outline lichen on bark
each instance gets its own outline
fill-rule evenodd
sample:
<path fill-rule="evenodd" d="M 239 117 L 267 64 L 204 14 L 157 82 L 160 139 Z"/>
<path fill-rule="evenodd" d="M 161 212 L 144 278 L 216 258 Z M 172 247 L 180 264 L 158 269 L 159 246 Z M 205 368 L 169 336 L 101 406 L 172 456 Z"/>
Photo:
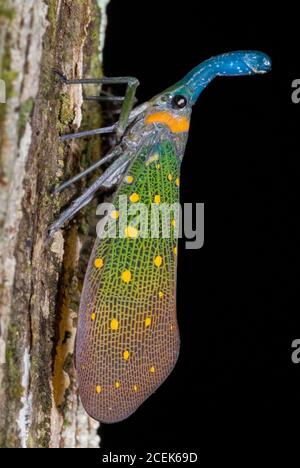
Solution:
<path fill-rule="evenodd" d="M 57 139 L 60 133 L 76 131 L 79 126 L 83 128 L 101 126 L 101 117 L 97 103 L 89 104 L 88 112 L 84 112 L 81 86 L 66 86 L 52 73 L 55 67 L 71 78 L 86 76 L 101 76 L 101 65 L 99 61 L 99 40 L 101 16 L 97 0 L 5 0 L 0 2 L 0 77 L 6 79 L 8 100 L 5 105 L 0 104 L 0 193 L 0 252 L 1 256 L 0 277 L 0 447 L 98 447 L 97 424 L 88 417 L 82 408 L 78 398 L 73 358 L 77 311 L 87 258 L 81 251 L 88 252 L 91 240 L 85 227 L 95 212 L 88 208 L 65 230 L 57 232 L 51 245 L 45 242 L 49 225 L 68 202 L 84 187 L 85 181 L 59 195 L 51 196 L 51 188 L 100 156 L 100 137 L 63 144 Z"/>

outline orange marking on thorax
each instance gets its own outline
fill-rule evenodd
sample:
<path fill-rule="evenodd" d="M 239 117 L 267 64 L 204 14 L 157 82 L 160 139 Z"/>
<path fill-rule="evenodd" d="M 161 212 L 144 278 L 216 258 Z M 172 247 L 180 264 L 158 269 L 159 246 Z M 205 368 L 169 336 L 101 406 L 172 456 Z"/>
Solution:
<path fill-rule="evenodd" d="M 154 113 L 148 115 L 145 120 L 145 124 L 158 123 L 165 123 L 170 129 L 173 133 L 186 132 L 189 130 L 189 120 L 185 116 L 181 116 L 175 117 L 170 113 L 165 111 Z"/>

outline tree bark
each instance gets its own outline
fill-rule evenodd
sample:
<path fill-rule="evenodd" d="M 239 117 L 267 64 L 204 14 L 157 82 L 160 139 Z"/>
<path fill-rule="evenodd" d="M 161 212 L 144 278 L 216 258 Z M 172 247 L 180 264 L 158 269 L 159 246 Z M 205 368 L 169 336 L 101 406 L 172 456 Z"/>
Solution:
<path fill-rule="evenodd" d="M 89 164 L 100 155 L 100 140 L 96 137 L 86 142 L 75 140 L 68 144 L 59 142 L 59 134 L 101 125 L 98 104 L 89 104 L 89 112 L 84 113 L 81 86 L 65 86 L 51 70 L 57 68 L 71 78 L 101 76 L 101 66 L 99 58 L 99 34 L 103 40 L 100 23 L 105 21 L 105 0 L 0 0 L 0 78 L 6 82 L 7 102 L 0 105 L 0 205 L 1 253 L 0 274 L 0 447 L 99 447 L 98 424 L 87 416 L 78 398 L 73 357 L 77 311 L 86 263 L 92 236 L 88 234 L 89 217 L 95 213 L 89 208 L 65 229 L 57 232 L 53 242 L 46 244 L 47 229 L 60 212 L 83 187 L 84 182 L 59 195 L 51 196 L 51 188 Z"/>

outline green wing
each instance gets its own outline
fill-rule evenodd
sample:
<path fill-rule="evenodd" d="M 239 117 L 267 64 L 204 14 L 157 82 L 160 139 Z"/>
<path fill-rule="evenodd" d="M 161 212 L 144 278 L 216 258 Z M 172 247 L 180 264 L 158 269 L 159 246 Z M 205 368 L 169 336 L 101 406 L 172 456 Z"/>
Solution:
<path fill-rule="evenodd" d="M 160 229 L 160 238 L 153 238 L 150 233 L 152 228 L 149 215 L 149 236 L 143 239 L 139 232 L 138 226 L 134 226 L 134 217 L 129 218 L 125 238 L 116 237 L 96 241 L 86 275 L 80 307 L 76 351 L 76 362 L 81 400 L 88 413 L 97 420 L 104 422 L 114 422 L 127 418 L 165 380 L 175 365 L 179 350 L 179 336 L 176 315 L 176 268 L 177 240 L 174 235 L 174 219 L 170 219 L 171 226 L 169 238 L 162 238 Z M 150 208 L 151 204 L 172 204 L 179 201 L 179 180 L 180 160 L 172 143 L 167 139 L 161 139 L 158 144 L 150 144 L 139 151 L 117 191 L 114 202 L 116 209 L 112 216 L 118 217 L 119 211 L 118 201 L 120 195 L 126 195 L 129 205 L 141 202 Z"/>

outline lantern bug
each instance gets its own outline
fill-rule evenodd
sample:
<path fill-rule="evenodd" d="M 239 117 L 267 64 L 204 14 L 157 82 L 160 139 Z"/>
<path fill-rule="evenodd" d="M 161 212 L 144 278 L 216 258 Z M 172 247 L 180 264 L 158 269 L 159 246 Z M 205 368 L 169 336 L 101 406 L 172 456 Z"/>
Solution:
<path fill-rule="evenodd" d="M 76 366 L 80 397 L 87 412 L 94 418 L 102 422 L 113 423 L 127 418 L 158 388 L 171 372 L 178 357 L 180 341 L 176 317 L 176 265 L 177 241 L 172 230 L 169 238 L 141 238 L 133 218 L 129 218 L 123 237 L 96 239 L 85 277 L 79 312 L 76 346 Z M 191 111 L 200 94 L 213 78 L 220 76 L 236 76 L 261 74 L 271 70 L 271 60 L 265 53 L 254 51 L 235 51 L 210 58 L 193 69 L 183 79 L 148 101 L 133 108 L 135 91 L 139 83 L 134 77 L 68 80 L 62 77 L 67 85 L 95 83 L 102 84 L 126 83 L 127 87 L 119 121 L 112 126 L 63 136 L 62 140 L 101 133 L 116 132 L 117 144 L 106 156 L 56 189 L 59 192 L 91 171 L 107 162 L 112 163 L 93 184 L 69 206 L 50 227 L 50 236 L 83 207 L 90 202 L 99 189 L 117 187 L 114 203 L 116 207 L 112 215 L 118 223 L 119 216 L 117 196 L 124 195 L 131 204 L 140 201 L 148 206 L 164 202 L 170 204 L 179 200 L 180 165 L 182 160 L 188 135 Z"/>

